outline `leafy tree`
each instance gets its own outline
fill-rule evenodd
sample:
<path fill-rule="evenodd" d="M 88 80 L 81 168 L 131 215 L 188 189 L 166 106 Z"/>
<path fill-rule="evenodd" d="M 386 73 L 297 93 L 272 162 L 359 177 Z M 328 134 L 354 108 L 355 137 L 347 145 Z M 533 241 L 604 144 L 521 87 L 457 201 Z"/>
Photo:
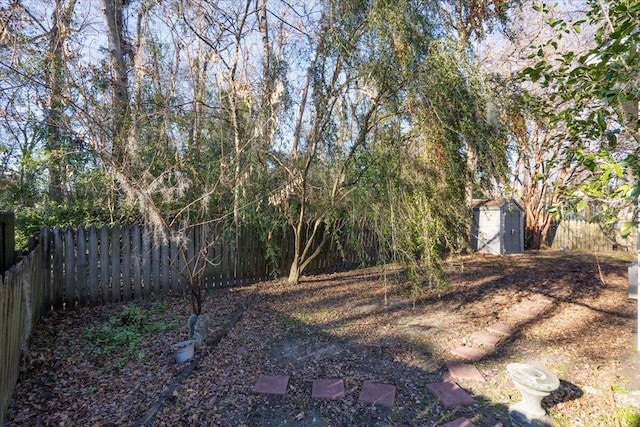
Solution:
<path fill-rule="evenodd" d="M 640 193 L 638 185 L 638 101 L 640 93 L 640 79 L 638 74 L 640 37 L 639 27 L 640 1 L 587 1 L 587 21 L 597 28 L 594 39 L 595 45 L 584 54 L 569 52 L 554 56 L 550 55 L 563 37 L 582 30 L 583 20 L 550 19 L 549 23 L 556 31 L 555 37 L 540 45 L 536 54 L 539 58 L 539 62 L 523 71 L 530 79 L 553 91 L 552 99 L 557 101 L 556 109 L 547 113 L 551 123 L 564 129 L 564 138 L 572 143 L 564 150 L 566 158 L 583 166 L 588 174 L 588 179 L 567 189 L 576 201 L 575 206 L 578 210 L 584 209 L 590 200 L 599 202 L 604 223 L 613 224 L 617 218 L 617 211 L 611 208 L 610 202 L 625 198 L 636 198 Z M 548 13 L 549 9 L 545 3 L 536 7 L 542 13 Z M 629 223 L 622 233 L 628 232 Z"/>
<path fill-rule="evenodd" d="M 305 148 L 300 153 L 292 151 L 289 159 L 303 162 L 293 163 L 291 178 L 294 190 L 285 202 L 285 213 L 291 226 L 302 236 L 302 225 L 311 221 L 312 230 L 320 230 L 319 225 L 324 222 L 324 238 L 329 231 L 330 219 L 351 215 L 358 219 L 371 219 L 389 256 L 427 274 L 430 283 L 439 284 L 443 282 L 439 261 L 445 250 L 455 248 L 468 220 L 466 198 L 467 183 L 474 181 L 474 173 L 479 172 L 485 184 L 503 175 L 506 168 L 503 128 L 486 114 L 489 98 L 479 71 L 455 45 L 440 40 L 437 13 L 418 2 L 392 3 L 380 1 L 371 3 L 334 2 L 326 13 L 332 18 L 320 34 L 314 62 L 308 80 L 313 90 L 313 117 L 309 131 L 299 142 L 294 139 L 294 149 Z M 478 157 L 476 169 L 470 170 L 467 157 L 468 147 L 473 147 Z M 302 267 L 314 239 L 308 239 L 300 248 Z M 288 280 L 295 282 L 301 270 L 294 263 Z M 299 113 L 295 136 L 300 136 L 303 120 Z M 328 167 L 328 174 L 316 173 L 317 167 Z"/>
<path fill-rule="evenodd" d="M 0 62 L 0 117 L 3 123 L 0 129 L 1 150 L 3 154 L 0 207 L 16 211 L 18 250 L 24 249 L 30 236 L 44 225 L 64 225 L 90 221 L 109 222 L 122 218 L 112 208 L 108 196 L 114 193 L 110 185 L 102 185 L 109 180 L 94 156 L 87 149 L 87 143 L 77 126 L 77 117 L 81 116 L 82 106 L 78 96 L 74 69 L 78 62 L 77 42 L 87 31 L 87 24 L 75 22 L 75 16 L 84 10 L 73 0 L 58 0 L 47 3 L 23 1 L 0 7 L 0 50 L 2 54 Z"/>
<path fill-rule="evenodd" d="M 553 98 L 553 91 L 537 82 L 522 81 L 520 74 L 525 68 L 533 66 L 540 60 L 534 48 L 552 37 L 554 30 L 548 23 L 550 19 L 556 20 L 575 18 L 578 5 L 568 1 L 549 9 L 547 15 L 542 15 L 526 2 L 511 10 L 511 18 L 501 31 L 490 36 L 482 50 L 481 59 L 482 68 L 496 75 L 492 83 L 498 96 L 494 98 L 494 110 L 500 115 L 507 129 L 511 155 L 511 176 L 506 190 L 522 202 L 525 214 L 525 247 L 537 249 L 545 245 L 557 215 L 549 206 L 559 206 L 566 199 L 565 188 L 581 184 L 586 178 L 583 165 L 565 156 L 572 143 L 564 138 L 564 128 L 551 125 L 550 112 L 555 110 L 557 102 Z M 555 49 L 559 54 L 584 52 L 588 51 L 593 28 L 584 25 L 582 34 L 567 34 L 556 42 Z"/>

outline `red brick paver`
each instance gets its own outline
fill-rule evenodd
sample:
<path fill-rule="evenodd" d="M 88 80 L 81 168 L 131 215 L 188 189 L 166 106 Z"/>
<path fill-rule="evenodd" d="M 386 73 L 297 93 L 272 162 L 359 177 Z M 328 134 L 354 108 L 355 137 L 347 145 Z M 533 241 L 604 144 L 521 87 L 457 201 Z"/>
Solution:
<path fill-rule="evenodd" d="M 450 362 L 445 364 L 448 369 L 451 376 L 456 379 L 466 380 L 481 381 L 485 381 L 485 379 L 480 372 L 474 365 L 461 363 Z"/>
<path fill-rule="evenodd" d="M 394 403 L 396 390 L 395 386 L 387 384 L 383 384 L 368 382 L 364 382 L 358 401 L 360 402 L 369 403 L 392 407 Z"/>
<path fill-rule="evenodd" d="M 453 354 L 467 360 L 474 361 L 478 361 L 486 356 L 486 352 L 482 351 L 482 350 L 471 347 L 465 346 L 461 346 L 452 350 Z"/>
<path fill-rule="evenodd" d="M 471 339 L 477 343 L 487 347 L 495 347 L 499 341 L 500 341 L 501 337 L 491 334 L 480 332 L 476 332 L 471 335 Z"/>
<path fill-rule="evenodd" d="M 443 425 L 442 427 L 474 427 L 476 426 L 467 419 L 462 417 L 457 419 Z"/>
<path fill-rule="evenodd" d="M 257 381 L 253 387 L 253 392 L 263 394 L 272 394 L 285 395 L 289 379 L 289 376 L 272 376 L 260 375 Z"/>
<path fill-rule="evenodd" d="M 442 382 L 440 383 L 435 383 L 427 384 L 427 389 L 431 391 L 440 401 L 446 408 L 450 408 L 460 406 L 472 405 L 476 402 L 468 393 L 453 382 Z"/>
<path fill-rule="evenodd" d="M 343 379 L 314 379 L 312 386 L 312 397 L 320 399 L 330 399 L 335 400 L 340 399 L 345 397 L 344 384 Z"/>
<path fill-rule="evenodd" d="M 502 323 L 496 323 L 487 327 L 487 330 L 492 333 L 502 336 L 507 337 L 511 336 L 513 333 L 513 329 L 507 325 Z"/>

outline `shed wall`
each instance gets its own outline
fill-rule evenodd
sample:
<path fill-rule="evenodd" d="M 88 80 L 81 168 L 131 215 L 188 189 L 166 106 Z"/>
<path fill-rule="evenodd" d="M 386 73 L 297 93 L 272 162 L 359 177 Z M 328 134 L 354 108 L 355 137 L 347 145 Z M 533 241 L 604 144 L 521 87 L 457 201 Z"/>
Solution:
<path fill-rule="evenodd" d="M 480 252 L 492 254 L 501 254 L 501 213 L 500 209 L 493 209 L 485 207 L 480 207 L 474 211 L 474 216 L 477 216 L 477 223 L 478 227 L 477 234 L 477 245 L 476 250 Z"/>

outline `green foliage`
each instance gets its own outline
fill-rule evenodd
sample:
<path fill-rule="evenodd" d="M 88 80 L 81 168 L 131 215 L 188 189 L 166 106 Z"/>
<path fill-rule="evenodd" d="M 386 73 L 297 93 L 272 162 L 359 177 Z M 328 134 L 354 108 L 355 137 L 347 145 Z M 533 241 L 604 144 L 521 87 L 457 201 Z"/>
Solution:
<path fill-rule="evenodd" d="M 619 421 L 623 426 L 630 427 L 635 427 L 640 426 L 640 409 L 630 406 L 625 406 L 616 408 L 615 413 L 615 419 Z"/>
<path fill-rule="evenodd" d="M 546 114 L 563 139 L 570 142 L 565 151 L 567 161 L 580 163 L 585 169 L 587 175 L 581 184 L 563 190 L 574 198 L 585 198 L 575 206 L 579 209 L 595 202 L 606 207 L 608 201 L 637 198 L 640 173 L 638 166 L 639 125 L 637 111 L 637 102 L 640 98 L 640 56 L 637 51 L 640 44 L 639 20 L 640 4 L 637 0 L 619 1 L 588 1 L 588 22 L 597 27 L 594 46 L 582 55 L 572 52 L 561 55 L 552 55 L 557 46 L 557 41 L 573 32 L 580 33 L 585 20 L 567 21 L 559 19 L 550 19 L 549 24 L 557 32 L 554 38 L 539 46 L 533 55 L 541 58 L 535 66 L 525 69 L 523 74 L 532 81 L 553 90 L 552 99 L 557 102 Z M 602 218 L 605 223 L 612 221 L 618 213 L 612 210 Z M 536 6 L 541 13 L 549 13 L 549 8 L 544 4 Z"/>
<path fill-rule="evenodd" d="M 352 55 L 359 87 L 374 88 L 378 96 L 371 122 L 363 122 L 368 116 L 355 116 L 351 120 L 371 128 L 349 154 L 344 185 L 349 185 L 348 205 L 337 213 L 349 215 L 351 223 L 362 222 L 373 228 L 380 246 L 381 262 L 394 261 L 402 263 L 408 270 L 411 296 L 417 297 L 426 288 L 442 286 L 446 281 L 439 262 L 446 253 L 458 249 L 470 218 L 466 205 L 467 187 L 483 188 L 493 184 L 494 180 L 503 181 L 506 171 L 506 135 L 499 118 L 490 114 L 495 99 L 485 76 L 471 61 L 464 48 L 455 43 L 441 39 L 433 13 L 423 3 L 378 1 L 360 6 L 351 18 L 346 18 L 349 28 L 356 28 L 366 33 L 359 39 L 361 45 L 344 42 L 339 46 L 350 46 L 354 51 L 345 52 L 345 56 Z M 468 155 L 472 150 L 477 157 L 477 170 L 468 169 Z"/>
<path fill-rule="evenodd" d="M 80 224 L 110 224 L 120 222 L 127 222 L 139 215 L 126 204 L 121 204 L 114 209 L 111 199 L 119 197 L 117 192 L 111 191 L 111 179 L 99 169 L 94 169 L 79 174 L 74 183 L 73 191 L 68 193 L 63 200 L 53 200 L 48 198 L 45 191 L 39 188 L 29 192 L 13 187 L 7 192 L 0 196 L 1 201 L 0 206 L 15 212 L 16 220 L 16 250 L 21 251 L 26 249 L 29 238 L 45 226 L 53 227 L 58 226 L 64 227 L 69 225 L 76 227 Z"/>
<path fill-rule="evenodd" d="M 139 305 L 129 304 L 119 313 L 101 325 L 89 329 L 87 333 L 92 346 L 90 350 L 95 356 L 113 357 L 113 364 L 116 368 L 124 366 L 128 360 L 144 358 L 143 342 L 150 335 L 162 334 L 177 327 L 176 321 L 152 323 L 146 319 L 159 307 L 157 303 L 151 311 L 143 310 Z"/>

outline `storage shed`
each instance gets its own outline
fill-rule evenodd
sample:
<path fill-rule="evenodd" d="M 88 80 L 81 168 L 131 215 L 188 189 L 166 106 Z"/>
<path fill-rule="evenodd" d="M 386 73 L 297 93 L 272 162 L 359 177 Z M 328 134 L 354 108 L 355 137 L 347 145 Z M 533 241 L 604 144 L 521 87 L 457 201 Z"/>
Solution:
<path fill-rule="evenodd" d="M 474 200 L 471 246 L 474 251 L 493 254 L 511 254 L 524 252 L 524 211 L 520 204 L 511 199 L 503 199 L 499 200 Z"/>

